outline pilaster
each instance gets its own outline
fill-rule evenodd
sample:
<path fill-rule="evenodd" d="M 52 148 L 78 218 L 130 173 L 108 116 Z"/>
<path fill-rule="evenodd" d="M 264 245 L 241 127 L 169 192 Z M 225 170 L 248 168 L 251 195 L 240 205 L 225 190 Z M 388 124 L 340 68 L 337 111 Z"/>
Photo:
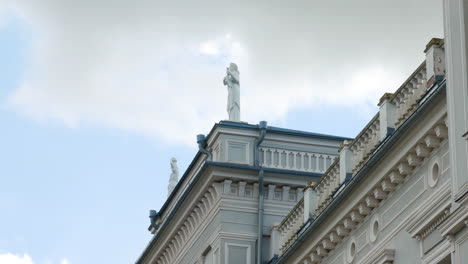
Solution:
<path fill-rule="evenodd" d="M 468 90 L 467 39 L 468 35 L 467 31 L 468 27 L 467 8 L 467 1 L 459 0 L 444 0 L 445 48 L 446 53 L 447 75 L 447 96 L 448 118 L 448 125 L 452 188 L 452 196 L 455 202 L 463 197 L 468 191 L 468 141 L 464 137 L 468 130 Z"/>

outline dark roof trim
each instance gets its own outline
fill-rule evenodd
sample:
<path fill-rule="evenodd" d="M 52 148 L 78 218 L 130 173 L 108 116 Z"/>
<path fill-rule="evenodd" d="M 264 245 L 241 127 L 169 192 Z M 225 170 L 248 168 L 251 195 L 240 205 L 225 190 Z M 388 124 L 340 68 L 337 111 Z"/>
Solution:
<path fill-rule="evenodd" d="M 277 263 L 285 263 L 288 258 L 299 245 L 316 227 L 326 220 L 327 217 L 346 197 L 350 193 L 355 189 L 358 183 L 366 177 L 368 172 L 402 136 L 402 133 L 406 131 L 420 114 L 424 112 L 435 99 L 445 91 L 446 83 L 444 79 L 438 86 L 432 88 L 432 90 L 425 96 L 421 99 L 420 104 L 414 113 L 396 130 L 383 141 L 374 152 L 372 156 L 348 183 L 344 188 L 317 217 L 299 234 L 296 240 L 277 261 Z"/>
<path fill-rule="evenodd" d="M 288 135 L 315 138 L 330 140 L 339 141 L 349 140 L 353 140 L 353 138 L 344 137 L 325 134 L 316 133 L 282 128 L 270 126 L 268 126 L 268 133 L 272 133 Z M 212 134 L 217 127 L 223 127 L 234 128 L 254 130 L 258 130 L 258 125 L 256 125 L 245 123 L 236 122 L 228 121 L 221 121 L 216 124 L 210 132 L 208 137 Z"/>
<path fill-rule="evenodd" d="M 318 179 L 324 174 L 318 173 L 305 172 L 292 170 L 283 169 L 271 168 L 263 167 L 263 171 L 266 172 L 282 174 L 294 175 L 301 176 L 306 176 L 316 178 Z M 249 165 L 231 163 L 219 162 L 205 161 L 206 164 L 211 166 L 228 168 L 241 169 L 247 170 L 258 171 L 262 168 Z"/>
<path fill-rule="evenodd" d="M 186 170 L 185 171 L 183 175 L 176 185 L 171 193 L 168 197 L 165 202 L 161 208 L 157 213 L 157 216 L 160 216 L 166 209 L 169 205 L 171 200 L 173 199 L 177 192 L 177 191 L 181 186 L 196 163 L 196 162 L 199 158 L 199 157 L 203 155 L 204 154 L 199 151 L 197 153 Z"/>
<path fill-rule="evenodd" d="M 195 176 L 193 180 L 188 186 L 186 190 L 182 195 L 175 205 L 174 210 L 167 216 L 167 220 L 163 222 L 163 225 L 159 228 L 160 230 L 164 229 L 173 217 L 182 203 L 188 195 L 193 187 L 199 179 L 201 175 L 205 170 L 208 164 L 204 163 L 201 168 L 199 172 Z M 149 253 L 149 252 L 159 238 L 162 232 L 158 232 L 151 240 L 145 249 L 136 262 L 136 264 L 140 264 Z M 176 192 L 178 186 L 180 185 L 178 184 L 174 190 L 166 201 L 166 202 L 163 206 L 167 206 L 168 202 Z M 198 152 L 195 158 L 192 162 L 189 167 L 193 166 L 194 162 L 197 158 L 201 152 Z M 185 178 L 187 173 L 185 173 L 184 176 Z M 180 182 L 178 183 L 182 182 L 182 178 Z M 189 171 L 189 169 L 186 170 Z"/>

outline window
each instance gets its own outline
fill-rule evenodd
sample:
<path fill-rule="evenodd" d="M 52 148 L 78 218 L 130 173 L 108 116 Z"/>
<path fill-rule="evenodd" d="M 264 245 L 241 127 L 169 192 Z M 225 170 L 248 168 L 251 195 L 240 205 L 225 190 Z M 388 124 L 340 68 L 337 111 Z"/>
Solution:
<path fill-rule="evenodd" d="M 378 214 L 377 214 L 373 216 L 370 222 L 369 231 L 369 238 L 371 242 L 375 242 L 377 239 L 378 235 L 380 231 L 380 218 Z"/>
<path fill-rule="evenodd" d="M 440 264 L 449 264 L 453 263 L 451 261 L 451 255 L 449 255 L 447 256 L 439 262 L 437 263 Z"/>
<path fill-rule="evenodd" d="M 438 181 L 440 174 L 439 162 L 437 161 L 435 161 L 430 168 L 429 176 L 428 179 L 428 183 L 429 187 L 434 188 L 436 185 Z"/>
<path fill-rule="evenodd" d="M 289 194 L 289 200 L 291 201 L 295 201 L 296 199 L 296 194 L 291 192 Z"/>
<path fill-rule="evenodd" d="M 237 195 L 238 191 L 238 187 L 237 184 L 231 184 L 230 189 L 230 194 L 235 195 Z"/>
<path fill-rule="evenodd" d="M 252 197 L 253 189 L 253 187 L 251 186 L 246 186 L 245 189 L 245 196 L 248 197 Z"/>
<path fill-rule="evenodd" d="M 281 200 L 282 193 L 281 190 L 275 190 L 274 193 L 274 199 L 277 200 Z"/>

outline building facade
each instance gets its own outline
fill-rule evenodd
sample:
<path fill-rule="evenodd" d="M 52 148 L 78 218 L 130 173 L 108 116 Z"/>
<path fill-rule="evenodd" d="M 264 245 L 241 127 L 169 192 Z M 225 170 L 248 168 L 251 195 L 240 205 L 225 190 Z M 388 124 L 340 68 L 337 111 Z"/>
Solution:
<path fill-rule="evenodd" d="M 298 201 L 302 199 L 307 182 L 317 182 L 323 174 L 339 155 L 338 148 L 345 138 L 278 128 L 237 122 L 223 121 L 213 127 L 211 132 L 200 143 L 201 149 L 158 214 L 155 225 L 149 228 L 155 235 L 138 263 L 256 263 L 257 256 L 261 256 L 264 261 L 270 260 L 270 226 L 281 222 Z M 258 239 L 258 226 L 260 213 L 262 221 L 262 251 L 257 251 Z M 259 184 L 261 176 L 264 184 Z"/>
<path fill-rule="evenodd" d="M 387 264 L 391 263 L 468 264 L 468 30 L 468 0 L 444 0 L 445 39 L 432 39 L 425 48 L 426 59 L 395 92 L 383 95 L 379 103 L 380 110 L 355 138 L 351 139 L 271 127 L 262 122 L 257 125 L 225 121 L 215 125 L 209 134 L 198 138 L 200 150 L 158 214 L 154 216 L 149 230 L 155 235 L 136 263 L 162 264 L 177 263 L 263 263 L 340 264 L 344 263 Z"/>

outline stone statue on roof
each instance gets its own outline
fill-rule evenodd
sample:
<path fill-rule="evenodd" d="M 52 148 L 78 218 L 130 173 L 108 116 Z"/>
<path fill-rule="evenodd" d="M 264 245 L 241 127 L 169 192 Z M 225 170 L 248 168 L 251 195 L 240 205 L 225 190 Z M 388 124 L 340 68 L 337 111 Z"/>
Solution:
<path fill-rule="evenodd" d="M 179 178 L 179 171 L 177 163 L 177 159 L 173 157 L 170 161 L 171 171 L 172 171 L 170 175 L 168 187 L 168 196 L 171 194 L 178 182 Z"/>
<path fill-rule="evenodd" d="M 230 121 L 240 122 L 240 93 L 239 76 L 240 74 L 238 70 L 238 66 L 234 63 L 230 63 L 230 64 L 226 71 L 226 76 L 224 77 L 223 84 L 227 86 L 228 90 L 228 95 L 227 110 Z"/>

